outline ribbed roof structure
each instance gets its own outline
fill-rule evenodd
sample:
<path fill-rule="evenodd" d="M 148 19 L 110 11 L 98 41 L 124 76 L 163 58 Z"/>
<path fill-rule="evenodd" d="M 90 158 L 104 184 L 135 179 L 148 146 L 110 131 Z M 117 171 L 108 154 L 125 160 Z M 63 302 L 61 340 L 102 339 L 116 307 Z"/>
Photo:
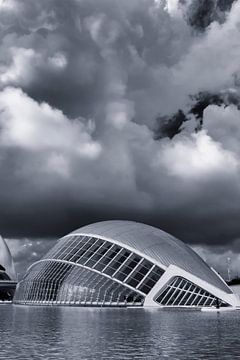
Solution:
<path fill-rule="evenodd" d="M 77 234 L 86 235 L 90 235 L 98 237 L 103 237 L 117 241 L 143 254 L 152 258 L 152 259 L 166 267 L 170 265 L 175 265 L 207 282 L 220 289 L 230 294 L 232 293 L 231 289 L 227 286 L 215 272 L 188 246 L 173 236 L 157 228 L 145 224 L 129 221 L 114 220 L 112 221 L 105 221 L 96 223 L 82 227 L 72 232 L 70 235 Z"/>

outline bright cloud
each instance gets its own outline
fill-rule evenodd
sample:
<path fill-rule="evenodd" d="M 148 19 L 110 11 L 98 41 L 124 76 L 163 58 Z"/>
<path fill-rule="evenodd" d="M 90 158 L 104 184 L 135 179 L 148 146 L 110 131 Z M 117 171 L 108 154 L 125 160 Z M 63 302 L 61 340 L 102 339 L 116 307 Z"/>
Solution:
<path fill-rule="evenodd" d="M 31 0 L 16 7 L 14 1 L 0 2 L 1 49 L 0 54 L 0 231 L 8 236 L 44 237 L 60 235 L 84 223 L 110 218 L 126 218 L 151 223 L 191 242 L 215 244 L 231 243 L 239 236 L 240 186 L 239 179 L 240 141 L 239 103 L 240 54 L 239 35 L 240 1 L 234 1 L 232 9 L 219 9 L 216 16 L 217 3 L 200 30 L 192 25 L 190 19 L 193 12 L 202 10 L 203 3 L 195 0 L 182 1 L 126 0 L 69 0 L 68 5 L 61 1 L 55 0 L 37 2 Z M 173 119 L 173 129 L 177 122 L 174 116 L 181 108 L 187 121 L 178 124 L 171 139 L 160 133 L 156 141 L 153 130 L 155 119 Z M 199 92 L 220 96 L 221 102 L 198 103 Z M 201 120 L 193 108 L 203 113 Z"/>

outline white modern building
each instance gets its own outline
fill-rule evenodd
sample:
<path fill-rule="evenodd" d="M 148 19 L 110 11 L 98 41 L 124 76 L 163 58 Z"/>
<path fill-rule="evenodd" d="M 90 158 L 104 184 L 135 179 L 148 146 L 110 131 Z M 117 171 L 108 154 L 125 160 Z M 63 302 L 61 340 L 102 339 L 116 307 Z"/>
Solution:
<path fill-rule="evenodd" d="M 104 221 L 83 227 L 61 238 L 45 257 L 31 265 L 23 279 L 18 285 L 15 293 L 14 302 L 18 304 L 51 305 L 99 306 L 107 306 L 182 307 L 199 308 L 219 305 L 235 307 L 239 305 L 239 299 L 227 285 L 223 279 L 200 258 L 192 249 L 181 241 L 161 230 L 144 224 L 128 221 Z"/>
<path fill-rule="evenodd" d="M 13 297 L 16 285 L 16 277 L 13 260 L 9 249 L 4 239 L 0 236 L 0 302 L 11 301 Z"/>

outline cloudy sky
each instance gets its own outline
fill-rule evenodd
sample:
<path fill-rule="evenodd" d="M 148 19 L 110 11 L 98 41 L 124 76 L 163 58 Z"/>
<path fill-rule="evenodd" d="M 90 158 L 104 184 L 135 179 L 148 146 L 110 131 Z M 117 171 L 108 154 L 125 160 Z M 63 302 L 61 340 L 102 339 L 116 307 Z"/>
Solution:
<path fill-rule="evenodd" d="M 237 273 L 240 262 L 240 36 L 240 0 L 18 0 L 0 0 L 0 233 L 7 239 L 14 256 L 18 273 L 23 271 L 28 264 L 42 256 L 57 238 L 84 224 L 109 219 L 126 219 L 140 221 L 162 228 L 190 244 L 211 264 L 224 274 L 227 257 L 231 257 L 233 271 Z"/>

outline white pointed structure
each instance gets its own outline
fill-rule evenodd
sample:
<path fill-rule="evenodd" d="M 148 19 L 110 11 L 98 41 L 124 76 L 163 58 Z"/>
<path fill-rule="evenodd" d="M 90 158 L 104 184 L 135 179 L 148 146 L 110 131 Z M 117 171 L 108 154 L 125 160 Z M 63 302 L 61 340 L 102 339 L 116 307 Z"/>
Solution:
<path fill-rule="evenodd" d="M 16 274 L 15 272 L 13 260 L 9 249 L 4 239 L 0 236 L 0 302 L 11 302 L 13 298 L 14 293 L 16 286 Z"/>
<path fill-rule="evenodd" d="M 0 269 L 2 268 L 4 268 L 0 271 L 4 271 L 3 269 L 5 269 L 5 273 L 6 273 L 8 277 L 12 280 L 16 280 L 16 275 L 13 261 L 12 256 L 8 247 L 5 240 L 0 235 Z"/>
<path fill-rule="evenodd" d="M 48 252 L 44 258 L 30 266 L 22 281 L 18 284 L 14 300 L 18 304 L 46 304 L 90 306 L 107 306 L 182 307 L 199 308 L 219 305 L 235 307 L 239 305 L 239 300 L 221 277 L 202 260 L 192 249 L 181 241 L 161 230 L 144 224 L 127 221 L 105 221 L 83 227 L 61 238 L 53 248 Z"/>

